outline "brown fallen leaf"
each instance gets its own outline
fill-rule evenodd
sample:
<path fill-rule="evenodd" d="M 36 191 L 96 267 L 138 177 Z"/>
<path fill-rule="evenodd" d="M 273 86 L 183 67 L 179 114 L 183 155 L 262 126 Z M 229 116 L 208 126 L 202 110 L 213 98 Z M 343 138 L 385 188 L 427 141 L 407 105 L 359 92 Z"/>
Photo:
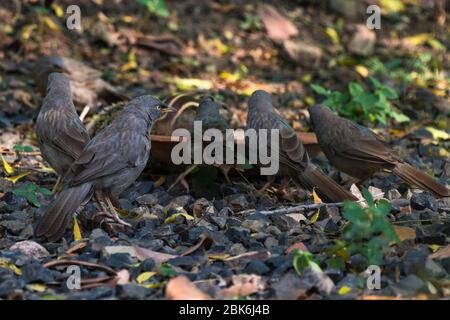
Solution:
<path fill-rule="evenodd" d="M 450 245 L 444 246 L 446 247 L 441 248 L 437 251 L 431 255 L 429 256 L 433 259 L 443 259 L 449 257 L 450 257 Z"/>
<path fill-rule="evenodd" d="M 183 276 L 177 276 L 169 281 L 166 287 L 166 298 L 170 300 L 213 300 L 210 296 L 198 289 L 187 277 Z"/>
<path fill-rule="evenodd" d="M 130 274 L 128 270 L 127 269 L 123 269 L 119 271 L 118 271 L 116 276 L 115 278 L 116 284 L 121 285 L 128 284 L 130 279 Z"/>
<path fill-rule="evenodd" d="M 408 227 L 402 226 L 393 226 L 393 228 L 400 240 L 401 241 L 410 240 L 414 240 L 416 237 L 416 233 L 414 229 Z M 389 244 L 391 245 L 395 244 L 395 242 L 394 241 Z"/>
<path fill-rule="evenodd" d="M 137 45 L 157 50 L 170 55 L 179 56 L 183 55 L 185 51 L 185 47 L 183 43 L 179 39 L 175 37 L 170 35 L 164 36 L 155 36 L 143 35 L 137 37 L 136 42 Z"/>
<path fill-rule="evenodd" d="M 177 257 L 176 255 L 167 254 L 154 251 L 144 248 L 136 246 L 133 246 L 136 256 L 139 261 L 143 261 L 149 258 L 153 259 L 156 264 L 158 265 Z"/>
<path fill-rule="evenodd" d="M 219 296 L 220 296 L 226 299 L 231 299 L 237 297 L 247 296 L 262 290 L 264 289 L 264 285 L 262 282 L 261 276 L 256 275 L 252 274 L 253 275 L 232 275 L 232 283 L 233 283 L 230 287 L 223 289 L 219 292 Z"/>
<path fill-rule="evenodd" d="M 286 254 L 289 254 L 295 250 L 301 250 L 299 251 L 309 252 L 309 251 L 306 246 L 306 245 L 301 242 L 297 243 L 295 243 L 290 246 L 286 251 Z"/>
<path fill-rule="evenodd" d="M 296 36 L 299 32 L 296 26 L 291 22 L 284 16 L 274 7 L 270 5 L 266 4 L 260 4 L 258 7 L 258 15 L 262 21 L 266 29 L 269 38 L 276 42 L 282 42 L 288 39 L 292 36 Z"/>

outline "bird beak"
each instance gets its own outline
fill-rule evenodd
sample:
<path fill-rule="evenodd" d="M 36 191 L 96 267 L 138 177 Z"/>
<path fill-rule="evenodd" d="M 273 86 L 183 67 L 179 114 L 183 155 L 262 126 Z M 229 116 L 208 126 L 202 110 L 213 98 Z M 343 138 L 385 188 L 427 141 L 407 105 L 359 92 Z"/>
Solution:
<path fill-rule="evenodd" d="M 167 106 L 166 106 L 160 110 L 162 111 L 160 112 L 165 113 L 169 113 L 177 111 L 175 108 Z"/>

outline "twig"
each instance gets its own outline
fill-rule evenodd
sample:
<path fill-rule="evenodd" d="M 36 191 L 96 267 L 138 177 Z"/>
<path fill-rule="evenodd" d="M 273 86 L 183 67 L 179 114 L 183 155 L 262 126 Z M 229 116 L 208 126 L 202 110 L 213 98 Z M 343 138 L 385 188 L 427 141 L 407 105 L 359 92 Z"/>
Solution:
<path fill-rule="evenodd" d="M 253 211 L 260 213 L 264 215 L 279 214 L 286 214 L 293 213 L 301 211 L 311 210 L 329 206 L 332 207 L 342 207 L 344 204 L 344 202 L 339 202 L 337 203 L 318 203 L 303 205 L 292 207 L 283 208 L 272 210 L 259 211 L 255 210 Z M 354 201 L 356 203 L 360 203 L 365 201 L 363 198 L 362 200 Z"/>
<path fill-rule="evenodd" d="M 43 267 L 45 268 L 49 268 L 57 266 L 66 265 L 76 265 L 83 266 L 100 270 L 113 275 L 117 275 L 116 271 L 106 266 L 85 261 L 77 260 L 66 259 L 62 259 L 60 260 L 56 260 L 50 261 L 44 264 Z"/>
<path fill-rule="evenodd" d="M 90 106 L 88 105 L 86 105 L 82 111 L 79 117 L 79 119 L 83 122 L 86 116 L 90 110 Z"/>

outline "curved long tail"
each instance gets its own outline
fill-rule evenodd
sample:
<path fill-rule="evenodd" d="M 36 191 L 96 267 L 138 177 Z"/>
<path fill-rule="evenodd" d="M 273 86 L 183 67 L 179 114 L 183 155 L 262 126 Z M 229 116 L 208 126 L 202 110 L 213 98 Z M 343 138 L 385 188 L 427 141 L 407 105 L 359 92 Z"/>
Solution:
<path fill-rule="evenodd" d="M 443 185 L 439 183 L 434 179 L 428 175 L 408 164 L 403 162 L 399 162 L 394 168 L 392 172 L 408 183 L 415 185 L 422 189 L 430 192 L 440 197 L 450 197 L 450 190 Z"/>
<path fill-rule="evenodd" d="M 301 174 L 299 176 L 300 183 L 306 188 L 310 190 L 314 188 L 319 195 L 329 202 L 341 202 L 346 200 L 353 201 L 359 200 L 350 192 L 345 189 L 332 179 L 322 172 L 319 168 L 312 164 L 308 164 Z"/>
<path fill-rule="evenodd" d="M 34 234 L 38 237 L 45 236 L 50 241 L 55 241 L 60 239 L 64 234 L 66 228 L 73 214 L 78 208 L 92 193 L 92 183 L 86 183 L 81 185 L 63 190 L 57 196 L 55 200 L 51 203 L 43 217 L 39 221 Z"/>

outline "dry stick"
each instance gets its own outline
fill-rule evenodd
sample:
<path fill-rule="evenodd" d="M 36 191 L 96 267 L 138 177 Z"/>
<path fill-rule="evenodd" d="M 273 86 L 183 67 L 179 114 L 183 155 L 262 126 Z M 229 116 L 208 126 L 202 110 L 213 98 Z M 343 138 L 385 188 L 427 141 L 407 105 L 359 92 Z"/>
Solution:
<path fill-rule="evenodd" d="M 260 213 L 264 215 L 279 214 L 286 214 L 309 210 L 317 209 L 325 206 L 342 207 L 344 204 L 344 202 L 340 202 L 336 203 L 317 203 L 305 205 L 301 205 L 293 207 L 283 208 L 272 210 L 259 211 L 255 210 L 253 211 Z M 359 203 L 365 201 L 364 199 L 360 200 L 354 202 Z"/>
<path fill-rule="evenodd" d="M 46 268 L 50 268 L 55 266 L 66 265 L 78 265 L 96 269 L 100 270 L 113 275 L 117 275 L 116 271 L 106 266 L 88 262 L 79 260 L 63 259 L 59 260 L 56 260 L 50 261 L 44 264 L 43 267 Z"/>
<path fill-rule="evenodd" d="M 79 119 L 83 122 L 86 116 L 90 110 L 90 106 L 88 105 L 86 105 L 82 111 L 79 117 Z"/>

